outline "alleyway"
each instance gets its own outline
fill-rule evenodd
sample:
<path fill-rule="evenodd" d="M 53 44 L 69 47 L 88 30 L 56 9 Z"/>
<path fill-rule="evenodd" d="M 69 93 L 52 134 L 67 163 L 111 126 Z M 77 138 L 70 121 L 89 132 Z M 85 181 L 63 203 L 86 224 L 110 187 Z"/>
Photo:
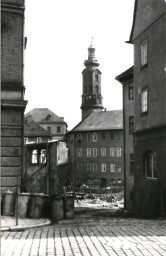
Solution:
<path fill-rule="evenodd" d="M 123 256 L 123 255 L 130 256 L 152 256 L 166 256 L 166 220 L 149 220 L 113 218 L 94 217 L 88 216 L 86 217 L 80 216 L 72 220 L 61 221 L 57 224 L 40 228 L 28 229 L 23 232 L 2 232 L 1 245 L 1 256 L 17 256 L 21 255 L 24 256 L 65 255 L 71 256 L 74 255 L 82 255 L 86 256 L 91 255 L 96 256 L 100 255 Z"/>

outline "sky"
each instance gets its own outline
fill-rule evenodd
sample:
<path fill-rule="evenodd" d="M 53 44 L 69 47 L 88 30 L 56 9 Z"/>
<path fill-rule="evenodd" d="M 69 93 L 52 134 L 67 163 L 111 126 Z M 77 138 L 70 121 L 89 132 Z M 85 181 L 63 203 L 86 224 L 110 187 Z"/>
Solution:
<path fill-rule="evenodd" d="M 25 21 L 25 35 L 27 38 L 27 45 L 24 58 L 24 82 L 26 89 L 25 98 L 28 102 L 25 113 L 35 108 L 48 108 L 57 115 L 64 118 L 68 125 L 68 130 L 71 130 L 77 123 L 81 121 L 81 113 L 82 77 L 82 72 L 85 67 L 84 62 L 88 57 L 88 48 L 91 42 L 91 38 L 94 37 L 93 44 L 96 49 L 96 58 L 100 64 L 99 68 L 102 73 L 101 82 L 101 88 L 103 99 L 103 106 L 108 110 L 113 110 L 122 109 L 122 86 L 119 82 L 115 80 L 115 77 L 133 65 L 133 45 L 125 43 L 129 38 L 131 31 L 134 7 L 134 0 L 26 0 Z"/>

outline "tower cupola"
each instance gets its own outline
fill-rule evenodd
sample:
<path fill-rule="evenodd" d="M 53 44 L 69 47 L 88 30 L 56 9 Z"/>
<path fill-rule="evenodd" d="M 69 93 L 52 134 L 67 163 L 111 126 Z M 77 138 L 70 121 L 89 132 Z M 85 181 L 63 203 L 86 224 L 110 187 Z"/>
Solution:
<path fill-rule="evenodd" d="M 81 107 L 82 111 L 82 119 L 83 119 L 93 111 L 103 110 L 102 100 L 101 89 L 101 71 L 97 68 L 99 64 L 95 57 L 95 50 L 91 40 L 91 44 L 88 49 L 88 59 L 84 61 L 85 68 L 82 73 L 83 77 L 83 86 L 82 103 Z"/>

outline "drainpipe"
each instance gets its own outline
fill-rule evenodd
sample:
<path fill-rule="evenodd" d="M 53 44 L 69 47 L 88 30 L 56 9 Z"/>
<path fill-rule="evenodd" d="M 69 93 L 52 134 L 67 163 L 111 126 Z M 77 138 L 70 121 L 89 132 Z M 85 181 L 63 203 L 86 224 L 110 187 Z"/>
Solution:
<path fill-rule="evenodd" d="M 123 89 L 122 87 L 123 91 L 123 151 L 124 167 L 124 210 L 127 210 L 126 201 L 126 176 L 127 178 L 126 171 L 126 156 L 125 158 L 126 154 L 125 149 L 126 144 L 125 135 L 125 102 L 124 97 L 125 97 L 124 93 L 125 95 L 124 90 L 125 92 L 124 88 L 125 84 L 122 83 Z"/>

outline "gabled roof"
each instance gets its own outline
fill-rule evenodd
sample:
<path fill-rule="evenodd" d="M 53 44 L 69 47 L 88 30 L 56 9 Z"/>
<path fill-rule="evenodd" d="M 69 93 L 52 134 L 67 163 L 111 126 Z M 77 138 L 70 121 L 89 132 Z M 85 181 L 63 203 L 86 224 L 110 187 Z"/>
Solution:
<path fill-rule="evenodd" d="M 133 22 L 130 37 L 128 43 L 133 43 L 133 40 L 137 37 L 154 22 L 162 15 L 166 12 L 166 1 L 164 0 L 135 0 L 135 4 L 133 18 Z"/>
<path fill-rule="evenodd" d="M 62 117 L 57 116 L 57 115 L 47 108 L 35 108 L 24 115 L 26 116 L 24 117 L 32 116 L 32 118 L 35 122 L 40 123 L 55 123 L 53 122 L 61 123 L 65 123 L 64 118 Z M 52 119 L 48 119 L 49 115 L 51 118 Z"/>
<path fill-rule="evenodd" d="M 116 80 L 120 82 L 124 81 L 125 80 L 133 77 L 134 73 L 134 66 L 131 67 L 122 73 L 115 77 Z"/>
<path fill-rule="evenodd" d="M 25 137 L 32 136 L 32 137 L 34 136 L 38 136 L 42 137 L 47 136 L 45 137 L 50 137 L 52 136 L 51 133 L 50 133 L 46 130 L 43 128 L 38 124 L 34 121 L 33 120 L 29 121 L 25 119 L 24 126 L 24 135 Z"/>
<path fill-rule="evenodd" d="M 83 120 L 76 126 L 69 132 L 72 132 L 89 131 L 106 130 L 119 129 L 123 129 L 123 121 L 122 110 L 115 110 L 113 111 L 94 111 L 87 117 Z"/>

